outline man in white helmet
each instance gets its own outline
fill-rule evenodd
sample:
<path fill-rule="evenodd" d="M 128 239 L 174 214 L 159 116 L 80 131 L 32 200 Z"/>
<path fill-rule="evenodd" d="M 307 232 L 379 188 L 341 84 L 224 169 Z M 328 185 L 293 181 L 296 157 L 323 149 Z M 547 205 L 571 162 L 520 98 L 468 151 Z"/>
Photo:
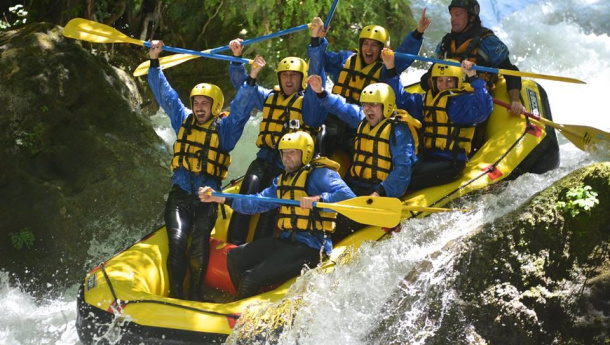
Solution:
<path fill-rule="evenodd" d="M 220 188 L 221 180 L 225 178 L 231 161 L 229 153 L 242 135 L 244 127 L 248 120 L 251 107 L 245 98 L 236 97 L 231 103 L 231 114 L 222 112 L 224 97 L 221 89 L 213 84 L 203 83 L 196 85 L 192 90 L 190 96 L 190 109 L 183 104 L 177 93 L 169 84 L 159 66 L 159 56 L 164 42 L 152 40 L 149 54 L 151 61 L 148 76 L 148 83 L 157 101 L 169 117 L 173 128 L 177 135 L 172 162 L 172 187 L 165 208 L 165 222 L 168 234 L 169 252 L 167 266 L 170 279 L 170 297 L 184 299 L 183 288 L 187 267 L 190 267 L 190 283 L 187 297 L 191 300 L 201 300 L 203 283 L 209 259 L 209 251 L 210 235 L 216 221 L 217 209 L 216 204 L 202 204 L 197 197 L 198 187 L 209 186 L 216 189 Z M 187 263 L 187 244 L 189 235 L 192 240 Z"/>
<path fill-rule="evenodd" d="M 238 292 L 238 300 L 257 294 L 262 287 L 280 283 L 299 274 L 305 265 L 315 267 L 320 261 L 322 254 L 329 254 L 332 249 L 332 242 L 330 235 L 335 229 L 336 212 L 313 208 L 313 202 L 333 203 L 356 197 L 337 173 L 338 163 L 325 158 L 313 159 L 314 151 L 314 141 L 308 133 L 300 131 L 283 135 L 278 145 L 285 170 L 273 183 L 256 196 L 296 200 L 300 200 L 300 207 L 245 199 L 229 199 L 211 196 L 212 188 L 208 187 L 199 188 L 199 196 L 202 202 L 226 203 L 239 212 L 255 214 L 279 208 L 279 214 L 276 225 L 280 232 L 274 237 L 263 238 L 240 246 L 228 252 L 227 263 L 232 281 Z"/>

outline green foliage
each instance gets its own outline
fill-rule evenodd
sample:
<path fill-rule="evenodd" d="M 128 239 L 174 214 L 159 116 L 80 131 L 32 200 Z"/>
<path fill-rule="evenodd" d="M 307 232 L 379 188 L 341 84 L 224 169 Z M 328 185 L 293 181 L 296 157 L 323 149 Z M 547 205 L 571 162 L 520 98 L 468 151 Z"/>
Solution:
<path fill-rule="evenodd" d="M 35 237 L 33 231 L 29 228 L 23 228 L 17 232 L 13 232 L 9 233 L 10 239 L 11 239 L 11 243 L 15 249 L 20 250 L 25 246 L 29 249 L 34 245 Z"/>
<path fill-rule="evenodd" d="M 584 186 L 577 186 L 572 188 L 566 193 L 565 197 L 565 201 L 558 201 L 556 206 L 562 210 L 562 211 L 570 213 L 572 217 L 577 216 L 581 211 L 585 211 L 589 212 L 597 204 L 599 204 L 598 196 L 597 192 L 593 191 L 591 186 L 586 185 Z"/>
<path fill-rule="evenodd" d="M 146 40 L 159 39 L 172 46 L 201 50 L 227 45 L 234 38 L 250 39 L 311 22 L 313 17 L 318 16 L 325 20 L 334 0 L 215 0 L 201 1 L 179 0 L 129 0 L 113 1 L 109 0 L 58 2 L 50 0 L 40 0 L 27 4 L 28 22 L 43 21 L 64 25 L 73 17 L 83 17 L 110 25 L 129 36 Z M 391 32 L 391 46 L 395 49 L 408 33 L 416 28 L 417 24 L 412 15 L 409 1 L 399 0 L 340 0 L 328 32 L 329 51 L 352 50 L 358 47 L 358 34 L 363 27 L 372 24 L 384 26 Z M 298 56 L 304 58 L 310 41 L 308 30 L 247 46 L 244 51 L 244 57 L 253 58 L 258 53 L 264 57 L 268 65 L 259 75 L 259 84 L 269 87 L 276 83 L 275 66 L 285 56 Z M 195 75 L 199 76 L 198 82 L 205 81 L 200 78 L 217 78 L 226 73 L 226 64 L 215 61 L 205 61 L 201 59 L 198 66 L 172 69 L 172 74 L 186 84 L 191 85 Z M 130 52 L 139 48 L 123 45 L 96 45 L 96 49 L 110 49 L 114 52 Z M 129 70 L 142 61 L 134 61 L 132 66 L 122 63 Z M 172 82 L 174 87 L 181 88 L 179 84 Z M 127 59 L 135 60 L 131 54 Z M 193 61 L 190 66 L 198 65 Z"/>
<path fill-rule="evenodd" d="M 8 13 L 4 13 L 0 18 L 0 30 L 7 30 L 13 27 L 22 25 L 26 23 L 27 19 L 28 12 L 25 10 L 23 5 L 19 4 L 8 8 Z"/>
<path fill-rule="evenodd" d="M 233 26 L 235 33 L 245 33 L 238 36 L 244 39 L 257 37 L 311 22 L 313 17 L 319 16 L 324 22 L 334 0 L 307 1 L 301 0 L 252 0 L 248 1 L 236 0 L 227 0 L 222 18 L 223 27 L 217 32 L 228 33 Z M 396 48 L 408 32 L 416 28 L 416 23 L 413 19 L 408 1 L 398 0 L 382 0 L 378 1 L 362 0 L 340 1 L 330 26 L 330 30 L 327 36 L 330 51 L 351 50 L 358 47 L 357 39 L 361 29 L 365 26 L 372 24 L 382 25 L 391 32 L 392 47 Z M 257 54 L 263 55 L 269 66 L 261 76 L 261 85 L 269 85 L 276 81 L 275 73 L 271 73 L 278 62 L 285 56 L 298 56 L 306 58 L 306 51 L 310 40 L 308 30 L 246 47 L 244 57 L 252 58 Z M 216 37 L 223 39 L 213 46 L 226 45 L 233 37 Z M 216 0 L 208 3 L 216 3 L 221 0 Z"/>

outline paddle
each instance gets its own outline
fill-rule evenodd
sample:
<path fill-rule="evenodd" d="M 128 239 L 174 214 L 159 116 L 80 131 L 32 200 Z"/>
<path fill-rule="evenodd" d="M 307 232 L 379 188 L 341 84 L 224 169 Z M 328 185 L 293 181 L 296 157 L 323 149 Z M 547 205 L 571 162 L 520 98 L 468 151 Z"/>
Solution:
<path fill-rule="evenodd" d="M 552 80 L 572 83 L 587 84 L 580 80 L 572 78 L 557 76 L 547 75 L 527 72 L 502 69 L 498 69 L 489 67 L 479 66 L 476 65 L 471 68 L 478 71 L 496 74 L 535 78 Z M 395 52 L 396 56 L 412 59 L 425 61 L 460 67 L 462 65 L 458 62 L 450 61 L 439 59 L 425 57 L 406 53 Z"/>
<path fill-rule="evenodd" d="M 610 142 L 610 134 L 601 130 L 587 126 L 558 124 L 549 120 L 525 111 L 524 110 L 523 115 L 541 122 L 554 128 L 561 132 L 568 140 L 572 142 L 575 146 L 584 151 L 602 142 Z M 510 104 L 497 99 L 493 99 L 493 102 L 510 110 Z"/>
<path fill-rule="evenodd" d="M 362 196 L 335 203 L 314 202 L 314 207 L 333 210 L 359 223 L 384 227 L 394 227 L 399 224 L 401 219 L 402 205 L 400 200 L 396 198 Z M 254 195 L 247 195 L 226 193 L 212 192 L 212 196 L 230 198 L 236 198 L 253 200 L 263 202 L 269 202 L 295 206 L 299 206 L 300 202 L 296 200 L 262 197 Z"/>
<path fill-rule="evenodd" d="M 109 26 L 92 21 L 80 18 L 76 18 L 69 21 L 64 30 L 64 36 L 75 39 L 97 43 L 127 43 L 150 47 L 151 43 L 147 41 L 138 40 L 130 37 Z M 163 50 L 175 52 L 228 61 L 246 63 L 251 63 L 252 60 L 229 56 L 205 53 L 191 50 L 167 46 L 163 46 Z"/>
<path fill-rule="evenodd" d="M 310 24 L 304 24 L 302 25 L 263 36 L 243 41 L 241 44 L 244 46 L 273 38 L 278 37 L 308 29 Z M 182 63 L 200 57 L 190 54 L 176 54 L 171 56 L 161 57 L 159 60 L 161 69 L 166 69 L 178 65 Z M 134 72 L 133 76 L 139 76 L 146 75 L 150 66 L 150 61 L 145 61 L 138 66 Z M 229 50 L 229 45 L 219 47 L 202 51 L 202 53 L 216 53 Z"/>
<path fill-rule="evenodd" d="M 328 29 L 330 22 L 331 22 L 336 10 L 337 5 L 339 0 L 334 0 L 334 1 L 328 14 L 327 13 L 327 17 L 324 23 L 324 28 L 327 29 Z"/>

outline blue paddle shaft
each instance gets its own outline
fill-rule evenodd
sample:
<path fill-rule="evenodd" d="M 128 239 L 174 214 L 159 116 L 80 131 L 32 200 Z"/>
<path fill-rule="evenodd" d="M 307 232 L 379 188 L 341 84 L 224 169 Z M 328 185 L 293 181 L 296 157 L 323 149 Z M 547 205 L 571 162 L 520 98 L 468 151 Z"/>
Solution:
<path fill-rule="evenodd" d="M 395 56 L 400 57 L 409 58 L 409 59 L 425 61 L 429 62 L 438 63 L 454 66 L 461 67 L 461 63 L 439 59 L 425 57 L 406 53 L 395 52 Z M 487 67 L 475 65 L 471 68 L 477 71 L 486 72 L 496 74 L 500 73 L 498 69 Z"/>
<path fill-rule="evenodd" d="M 248 40 L 244 40 L 241 44 L 243 46 L 259 42 L 289 34 L 305 30 L 307 30 L 310 24 L 305 24 L 288 29 L 283 30 L 267 35 L 254 38 Z M 230 49 L 229 45 L 223 46 L 211 49 L 206 52 L 212 53 L 216 53 L 226 51 Z"/>
<path fill-rule="evenodd" d="M 335 13 L 338 3 L 339 0 L 334 0 L 330 10 L 324 23 L 324 28 L 327 29 Z"/>
<path fill-rule="evenodd" d="M 248 64 L 251 62 L 247 59 L 237 57 L 207 53 L 186 49 L 173 47 L 164 45 L 162 48 L 164 50 L 176 53 L 195 55 L 203 57 L 234 62 L 238 62 Z M 148 41 L 144 41 L 143 45 L 149 48 L 151 47 L 151 43 Z"/>
<path fill-rule="evenodd" d="M 266 202 L 270 202 L 289 205 L 296 206 L 300 206 L 300 201 L 296 200 L 284 199 L 265 197 L 255 195 L 251 195 L 235 194 L 230 193 L 212 192 L 211 196 L 228 198 L 243 199 L 252 200 Z M 313 205 L 315 208 L 318 202 L 314 202 Z"/>

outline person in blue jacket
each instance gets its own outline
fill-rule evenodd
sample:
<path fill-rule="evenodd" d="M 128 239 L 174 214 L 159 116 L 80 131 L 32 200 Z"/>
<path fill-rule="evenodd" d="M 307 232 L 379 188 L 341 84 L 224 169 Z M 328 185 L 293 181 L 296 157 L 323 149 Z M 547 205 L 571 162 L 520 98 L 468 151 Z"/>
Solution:
<path fill-rule="evenodd" d="M 316 17 L 312 20 L 311 33 L 311 42 L 308 48 L 308 55 L 312 64 L 322 63 L 327 74 L 331 76 L 333 83 L 332 93 L 343 96 L 349 103 L 358 104 L 362 90 L 371 83 L 385 82 L 387 70 L 381 59 L 381 50 L 390 45 L 390 34 L 384 27 L 376 25 L 370 25 L 363 28 L 360 33 L 358 49 L 354 51 L 345 51 L 333 52 L 327 50 L 328 42 L 325 38 L 326 31 L 320 18 Z M 322 155 L 330 156 L 334 148 L 339 146 L 346 150 L 350 145 L 353 132 L 345 128 L 344 123 L 333 116 L 329 116 L 325 123 L 325 130 L 326 134 L 320 146 Z M 423 42 L 423 34 L 431 22 L 425 14 L 427 9 L 424 9 L 417 29 L 408 34 L 396 51 L 417 55 Z M 413 63 L 413 59 L 399 58 L 396 63 L 398 71 L 401 73 Z"/>
<path fill-rule="evenodd" d="M 198 188 L 204 186 L 219 189 L 222 181 L 226 176 L 231 159 L 229 153 L 235 146 L 242 134 L 251 109 L 247 98 L 238 96 L 231 103 L 231 114 L 221 112 L 224 102 L 223 91 L 214 84 L 200 83 L 192 89 L 190 96 L 191 109 L 187 108 L 181 101 L 177 93 L 169 84 L 159 66 L 159 56 L 164 42 L 152 40 L 149 54 L 151 61 L 148 76 L 148 83 L 157 101 L 170 118 L 172 127 L 177 135 L 171 167 L 173 172 L 172 179 L 173 186 L 166 202 L 164 217 L 168 236 L 169 252 L 167 265 L 170 283 L 169 292 L 171 297 L 184 299 L 183 289 L 187 266 L 190 267 L 190 276 L 188 300 L 201 300 L 203 283 L 209 259 L 209 251 L 210 235 L 215 223 L 217 214 L 217 204 L 202 204 L 197 195 Z M 191 244 L 187 262 L 187 242 L 190 234 Z"/>
<path fill-rule="evenodd" d="M 343 97 L 329 93 L 322 88 L 322 82 L 320 76 L 310 76 L 309 81 L 310 87 L 317 93 L 319 101 L 329 111 L 346 123 L 349 128 L 356 129 L 355 139 L 352 144 L 352 161 L 346 181 L 355 194 L 361 196 L 365 195 L 395 197 L 401 197 L 405 192 L 410 182 L 412 167 L 416 160 L 416 144 L 417 132 L 421 124 L 404 111 L 396 109 L 396 100 L 395 93 L 389 85 L 384 83 L 377 83 L 369 85 L 363 89 L 360 99 L 362 106 L 348 103 Z M 339 215 L 337 230 L 333 236 L 333 240 L 339 240 L 364 226 Z"/>
<path fill-rule="evenodd" d="M 483 66 L 518 71 L 517 67 L 510 61 L 508 48 L 491 30 L 483 26 L 480 17 L 480 6 L 477 0 L 452 0 L 448 8 L 451 19 L 451 32 L 446 34 L 436 48 L 436 55 L 442 59 L 453 59 L 461 61 L 466 59 L 478 65 Z M 521 78 L 516 76 L 504 76 L 511 103 L 510 113 L 514 115 L 520 115 L 525 109 L 520 100 Z M 483 72 L 479 72 L 479 78 L 487 80 L 489 92 L 494 88 L 494 84 L 498 81 L 498 75 Z M 431 87 L 430 70 L 421 79 L 422 89 L 427 90 Z"/>
<path fill-rule="evenodd" d="M 280 61 L 277 67 L 277 73 L 279 86 L 274 89 L 267 89 L 257 85 L 256 80 L 259 73 L 267 63 L 259 54 L 254 60 L 249 76 L 242 63 L 230 63 L 229 68 L 229 75 L 240 96 L 248 98 L 254 108 L 262 111 L 262 120 L 259 126 L 259 133 L 256 144 L 260 148 L 257 154 L 257 158 L 250 164 L 244 177 L 239 192 L 243 194 L 251 194 L 261 191 L 271 183 L 272 179 L 282 173 L 283 167 L 277 147 L 279 141 L 283 134 L 298 130 L 305 130 L 315 138 L 325 116 L 325 111 L 319 104 L 314 93 L 306 89 L 306 81 L 308 73 L 324 73 L 321 65 L 307 64 L 303 59 L 296 57 L 287 57 Z M 228 241 L 235 244 L 245 243 L 250 227 L 250 215 L 238 212 L 233 212 L 228 229 Z M 255 240 L 270 236 L 275 217 L 276 209 L 260 215 L 254 236 Z M 242 52 L 241 39 L 230 41 L 229 45 L 235 56 L 241 56 Z"/>
<path fill-rule="evenodd" d="M 250 214 L 260 213 L 279 208 L 277 223 L 280 232 L 274 237 L 265 238 L 239 246 L 228 253 L 227 264 L 232 281 L 238 292 L 237 299 L 243 299 L 257 294 L 261 288 L 268 285 L 277 284 L 300 274 L 303 266 L 314 267 L 319 263 L 323 254 L 329 254 L 332 249 L 332 241 L 329 235 L 335 228 L 336 213 L 329 210 L 313 208 L 313 202 L 333 203 L 356 197 L 337 173 L 338 163 L 326 158 L 313 159 L 314 153 L 314 141 L 308 133 L 301 131 L 284 134 L 279 143 L 279 148 L 285 170 L 281 175 L 274 179 L 272 184 L 255 196 L 284 199 L 299 200 L 301 206 L 288 206 L 279 203 L 246 199 L 229 199 L 211 196 L 212 187 L 199 188 L 199 197 L 203 203 L 213 202 L 229 204 L 235 210 Z"/>
<path fill-rule="evenodd" d="M 392 69 L 391 54 L 388 54 L 389 83 L 397 94 L 397 107 L 405 110 L 422 123 L 422 132 L 417 163 L 413 167 L 409 190 L 415 190 L 450 182 L 460 177 L 462 173 L 471 151 L 472 142 L 476 125 L 486 120 L 493 110 L 493 100 L 487 90 L 485 80 L 478 77 L 476 71 L 472 69 L 473 63 L 467 60 L 462 61 L 461 67 L 445 65 L 438 63 L 432 67 L 432 78 L 434 87 L 427 91 L 424 95 L 416 93 L 411 94 L 405 91 L 396 72 Z M 468 87 L 464 82 L 465 76 L 470 84 Z"/>

